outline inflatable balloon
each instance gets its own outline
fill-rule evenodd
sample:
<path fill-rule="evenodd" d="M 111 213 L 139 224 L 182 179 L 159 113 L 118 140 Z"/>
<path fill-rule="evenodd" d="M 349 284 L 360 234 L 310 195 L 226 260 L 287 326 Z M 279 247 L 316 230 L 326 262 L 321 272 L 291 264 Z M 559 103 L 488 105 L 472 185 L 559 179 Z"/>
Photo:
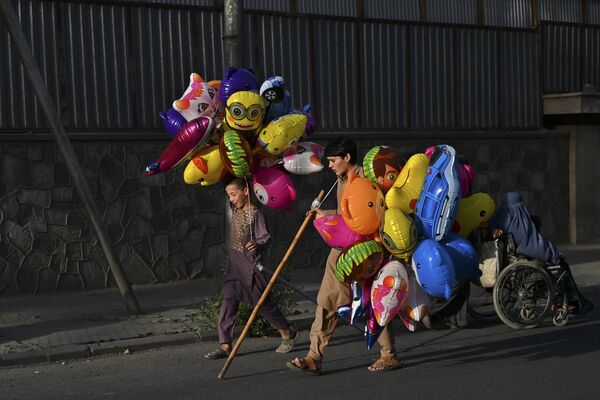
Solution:
<path fill-rule="evenodd" d="M 296 146 L 287 150 L 283 154 L 283 166 L 288 172 L 300 175 L 305 175 L 317 172 L 323 169 L 324 166 L 322 165 L 321 160 L 324 154 L 324 147 L 320 144 L 309 142 L 298 142 Z"/>
<path fill-rule="evenodd" d="M 206 116 L 212 118 L 216 126 L 220 125 L 223 117 L 224 109 L 219 97 L 218 90 L 206 83 L 199 74 L 193 72 L 190 76 L 190 83 L 188 87 L 181 98 L 173 102 L 173 109 L 177 110 L 188 122 L 201 116 Z"/>
<path fill-rule="evenodd" d="M 472 165 L 468 161 L 464 160 L 459 160 L 459 176 L 461 193 L 461 197 L 466 197 L 471 195 L 471 184 L 475 177 L 475 172 Z M 428 158 L 430 158 L 437 146 L 431 146 L 426 149 L 425 153 Z"/>
<path fill-rule="evenodd" d="M 476 193 L 468 197 L 461 199 L 455 220 L 451 231 L 457 233 L 464 237 L 468 237 L 471 232 L 476 228 L 481 226 L 485 226 L 488 221 L 495 212 L 495 205 L 494 201 L 490 195 L 485 193 Z"/>
<path fill-rule="evenodd" d="M 219 145 L 215 145 L 201 150 L 194 155 L 185 169 L 183 174 L 184 182 L 188 184 L 199 184 L 202 186 L 207 186 L 220 182 L 227 172 L 219 152 Z"/>
<path fill-rule="evenodd" d="M 363 169 L 366 178 L 379 185 L 384 195 L 392 187 L 404 165 L 407 161 L 394 149 L 387 146 L 375 146 L 367 152 L 363 160 Z"/>
<path fill-rule="evenodd" d="M 377 340 L 383 330 L 383 329 L 378 323 L 375 317 L 374 311 L 371 306 L 367 310 L 367 320 L 365 326 L 365 336 L 368 350 L 370 350 Z"/>
<path fill-rule="evenodd" d="M 169 144 L 156 161 L 148 165 L 145 170 L 145 176 L 151 176 L 163 172 L 176 167 L 183 162 L 187 160 L 201 148 L 205 145 L 213 129 L 213 122 L 211 118 L 207 117 L 201 117 L 185 124 L 175 137 L 171 140 Z"/>
<path fill-rule="evenodd" d="M 380 231 L 381 240 L 385 248 L 396 257 L 403 260 L 409 260 L 410 256 L 416 247 L 418 239 L 418 234 L 416 226 L 410 216 L 403 211 L 399 209 L 390 208 L 385 211 L 384 216 L 384 223 Z"/>
<path fill-rule="evenodd" d="M 365 312 L 370 305 L 370 284 L 364 284 L 364 288 L 360 286 L 359 282 L 352 282 L 351 285 L 352 300 L 351 307 L 351 316 L 350 323 L 353 325 L 358 322 L 358 320 Z"/>
<path fill-rule="evenodd" d="M 384 326 L 396 315 L 403 305 L 407 295 L 408 287 L 408 276 L 404 265 L 398 261 L 390 261 L 381 268 L 373 281 L 371 288 L 371 305 L 376 319 L 380 326 Z"/>
<path fill-rule="evenodd" d="M 455 273 L 455 279 L 459 280 L 477 278 L 481 276 L 481 271 L 479 268 L 479 260 L 477 252 L 473 245 L 467 240 L 461 236 L 455 233 L 450 232 L 439 242 L 445 246 L 453 262 Z"/>
<path fill-rule="evenodd" d="M 345 319 L 350 319 L 351 317 L 351 310 L 352 310 L 350 305 L 341 305 L 343 306 L 339 306 L 337 310 L 338 317 Z"/>
<path fill-rule="evenodd" d="M 335 272 L 336 278 L 340 281 L 349 284 L 354 281 L 361 283 L 366 281 L 376 273 L 381 266 L 384 258 L 384 251 L 380 244 L 374 240 L 368 240 L 352 245 L 341 253 L 336 263 Z"/>
<path fill-rule="evenodd" d="M 241 91 L 232 94 L 229 98 L 227 103 L 227 107 L 225 111 L 226 117 L 226 125 L 231 129 L 242 132 L 249 133 L 253 133 L 259 129 L 262 125 L 265 111 L 265 101 L 259 94 L 247 91 Z"/>
<path fill-rule="evenodd" d="M 422 191 L 415 209 L 417 225 L 421 234 L 428 238 L 439 241 L 452 227 L 458 209 L 460 198 L 460 186 L 454 148 L 447 145 L 439 145 L 432 155 Z"/>
<path fill-rule="evenodd" d="M 311 107 L 310 105 L 305 105 L 303 114 L 307 117 L 307 123 L 304 132 L 305 135 L 308 136 L 312 135 L 316 130 L 317 128 L 317 123 L 315 119 L 309 114 Z"/>
<path fill-rule="evenodd" d="M 177 135 L 177 134 L 185 124 L 187 121 L 179 112 L 172 108 L 165 112 L 160 112 L 158 116 L 162 119 L 163 126 L 169 135 L 173 137 Z"/>
<path fill-rule="evenodd" d="M 254 176 L 253 183 L 254 193 L 260 202 L 270 208 L 285 210 L 289 210 L 292 204 L 297 198 L 296 190 L 289 176 L 278 168 L 273 167 L 258 171 Z"/>
<path fill-rule="evenodd" d="M 302 136 L 307 122 L 307 117 L 303 114 L 287 114 L 272 121 L 263 127 L 258 137 L 258 141 L 257 146 L 260 146 L 264 152 L 275 155 L 278 155 L 294 146 Z"/>
<path fill-rule="evenodd" d="M 444 298 L 447 300 L 452 296 L 452 287 L 455 280 L 455 269 L 450 256 L 444 246 L 438 242 L 430 239 L 425 239 L 418 244 L 412 256 L 412 268 L 420 285 L 430 296 Z"/>
<path fill-rule="evenodd" d="M 352 231 L 347 225 L 341 215 L 332 215 L 318 218 L 313 221 L 313 224 L 317 231 L 324 240 L 328 246 L 339 249 L 344 249 L 357 242 L 367 240 L 368 237 Z"/>
<path fill-rule="evenodd" d="M 289 91 L 285 90 L 285 82 L 282 76 L 273 76 L 267 78 L 260 87 L 260 95 L 264 97 L 269 103 L 267 114 L 265 118 L 265 122 L 269 122 L 279 117 L 290 113 L 292 109 L 291 101 L 291 95 Z"/>
<path fill-rule="evenodd" d="M 409 317 L 412 321 L 419 322 L 428 314 L 431 307 L 428 295 L 419 284 L 413 271 L 408 272 L 408 292 L 402 311 L 405 316 Z"/>
<path fill-rule="evenodd" d="M 264 169 L 276 166 L 282 162 L 280 157 L 268 154 L 254 150 L 252 158 L 252 171 L 257 172 Z"/>
<path fill-rule="evenodd" d="M 414 212 L 414 209 L 419 198 L 427 170 L 429 161 L 425 154 L 419 153 L 409 158 L 405 165 L 400 172 L 396 180 L 385 196 L 385 201 L 388 208 L 398 208 L 409 214 Z"/>
<path fill-rule="evenodd" d="M 237 132 L 232 130 L 231 130 L 224 133 L 219 144 L 219 152 L 224 165 L 231 174 L 237 177 L 243 177 L 249 175 L 251 170 L 250 165 L 252 154 L 250 147 L 246 139 Z"/>
<path fill-rule="evenodd" d="M 363 235 L 371 235 L 379 230 L 383 216 L 385 206 L 382 192 L 377 185 L 364 178 L 360 177 L 352 169 L 348 174 L 348 182 L 341 195 L 340 204 L 342 215 L 345 221 L 352 230 Z"/>
<path fill-rule="evenodd" d="M 229 97 L 235 92 L 246 91 L 258 92 L 259 86 L 258 82 L 254 73 L 251 69 L 238 68 L 234 67 L 229 67 L 226 72 L 221 82 L 219 93 L 222 104 L 228 104 Z"/>

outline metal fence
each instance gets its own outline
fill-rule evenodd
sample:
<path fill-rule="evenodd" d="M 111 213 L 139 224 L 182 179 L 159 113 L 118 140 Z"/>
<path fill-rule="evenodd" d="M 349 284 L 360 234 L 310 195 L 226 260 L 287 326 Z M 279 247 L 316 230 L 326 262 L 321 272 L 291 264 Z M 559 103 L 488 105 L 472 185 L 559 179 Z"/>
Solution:
<path fill-rule="evenodd" d="M 260 80 L 276 73 L 285 77 L 297 109 L 310 102 L 322 130 L 467 129 L 527 129 L 540 127 L 540 93 L 580 90 L 586 82 L 600 87 L 600 26 L 546 22 L 538 29 L 522 29 L 532 17 L 531 0 L 502 0 L 470 1 L 413 0 L 400 3 L 383 0 L 370 1 L 340 0 L 328 2 L 309 0 L 285 1 L 247 0 L 243 26 L 243 63 L 254 68 Z M 222 14 L 210 0 L 188 0 L 171 3 L 131 1 L 59 1 L 13 0 L 25 32 L 68 131 L 140 130 L 161 129 L 157 112 L 168 109 L 173 100 L 183 93 L 191 72 L 198 72 L 208 79 L 218 79 L 223 75 Z M 0 131 L 45 129 L 44 117 L 5 30 L 0 29 Z M 585 8 L 588 21 L 594 19 L 598 0 L 579 2 L 537 0 L 537 19 L 553 18 L 557 13 L 570 20 Z M 507 25 L 515 27 L 473 25 L 479 23 Z M 423 16 L 438 23 L 422 23 Z M 322 16 L 328 13 L 350 17 Z M 285 15 L 291 8 L 297 15 Z M 364 18 L 352 16 L 360 11 Z"/>

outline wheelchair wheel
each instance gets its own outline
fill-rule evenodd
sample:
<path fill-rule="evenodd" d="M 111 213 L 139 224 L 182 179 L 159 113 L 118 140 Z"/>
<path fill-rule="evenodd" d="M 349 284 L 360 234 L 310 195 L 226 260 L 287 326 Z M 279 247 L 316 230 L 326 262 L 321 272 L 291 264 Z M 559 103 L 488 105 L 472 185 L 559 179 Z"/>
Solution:
<path fill-rule="evenodd" d="M 552 281 L 545 269 L 537 263 L 525 260 L 519 260 L 506 267 L 500 274 L 493 291 L 493 303 L 497 314 L 504 323 L 513 329 L 526 329 L 536 327 L 542 322 L 545 315 L 550 306 L 552 297 Z"/>
<path fill-rule="evenodd" d="M 498 316 L 495 310 L 493 300 L 493 288 L 486 288 L 471 282 L 470 295 L 468 300 L 467 309 L 468 314 L 475 319 L 482 322 L 494 322 L 498 320 Z"/>

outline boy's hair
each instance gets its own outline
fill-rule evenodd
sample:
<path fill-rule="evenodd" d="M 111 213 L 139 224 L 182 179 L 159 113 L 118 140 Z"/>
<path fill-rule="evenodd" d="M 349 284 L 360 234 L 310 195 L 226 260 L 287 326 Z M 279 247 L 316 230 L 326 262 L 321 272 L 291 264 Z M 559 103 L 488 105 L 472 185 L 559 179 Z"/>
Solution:
<path fill-rule="evenodd" d="M 352 140 L 348 139 L 344 137 L 337 137 L 328 144 L 325 149 L 325 157 L 345 157 L 347 153 L 351 156 L 349 162 L 356 165 L 357 149 L 356 142 Z"/>
<path fill-rule="evenodd" d="M 244 190 L 248 187 L 247 182 L 245 178 L 241 178 L 228 174 L 227 176 L 222 179 L 223 184 L 225 188 L 230 185 L 234 185 L 238 187 L 240 190 Z"/>

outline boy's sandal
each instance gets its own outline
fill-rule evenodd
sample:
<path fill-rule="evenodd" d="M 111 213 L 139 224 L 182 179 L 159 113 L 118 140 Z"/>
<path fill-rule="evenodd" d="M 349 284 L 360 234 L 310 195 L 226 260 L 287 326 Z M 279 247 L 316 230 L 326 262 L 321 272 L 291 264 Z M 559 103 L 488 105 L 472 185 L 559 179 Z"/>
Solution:
<path fill-rule="evenodd" d="M 226 358 L 230 355 L 226 351 L 221 348 L 218 348 L 205 354 L 205 358 L 210 359 L 219 359 Z"/>
<path fill-rule="evenodd" d="M 389 371 L 401 368 L 404 366 L 404 362 L 393 357 L 381 357 L 368 367 L 369 372 L 378 372 Z"/>
<path fill-rule="evenodd" d="M 291 335 L 290 339 L 282 339 L 281 343 L 277 349 L 275 351 L 278 353 L 287 353 L 291 351 L 292 350 L 299 335 L 299 331 L 291 329 Z"/>
<path fill-rule="evenodd" d="M 296 358 L 291 361 L 286 363 L 287 367 L 292 370 L 309 373 L 315 375 L 321 375 L 321 366 L 320 362 L 313 359 L 308 356 L 304 358 Z"/>

